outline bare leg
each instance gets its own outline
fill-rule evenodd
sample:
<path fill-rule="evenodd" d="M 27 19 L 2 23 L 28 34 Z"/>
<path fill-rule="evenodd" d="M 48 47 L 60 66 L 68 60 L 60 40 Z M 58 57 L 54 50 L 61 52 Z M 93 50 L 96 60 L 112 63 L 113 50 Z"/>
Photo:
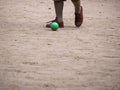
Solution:
<path fill-rule="evenodd" d="M 54 1 L 55 11 L 58 22 L 63 22 L 63 11 L 64 1 L 60 0 L 58 1 Z"/>
<path fill-rule="evenodd" d="M 50 28 L 50 24 L 53 22 L 57 22 L 58 23 L 60 28 L 63 28 L 64 27 L 63 16 L 63 11 L 64 1 L 66 0 L 54 0 L 54 5 L 55 9 L 56 19 L 51 21 L 46 24 L 46 27 Z"/>
<path fill-rule="evenodd" d="M 81 5 L 80 0 L 71 0 L 75 8 L 75 13 L 80 13 L 81 9 L 81 8 L 80 5 L 81 7 L 80 3 Z"/>
<path fill-rule="evenodd" d="M 78 27 L 80 27 L 83 22 L 83 9 L 81 5 L 79 4 L 81 4 L 80 1 L 81 0 L 70 0 L 72 1 L 75 8 L 75 25 Z"/>

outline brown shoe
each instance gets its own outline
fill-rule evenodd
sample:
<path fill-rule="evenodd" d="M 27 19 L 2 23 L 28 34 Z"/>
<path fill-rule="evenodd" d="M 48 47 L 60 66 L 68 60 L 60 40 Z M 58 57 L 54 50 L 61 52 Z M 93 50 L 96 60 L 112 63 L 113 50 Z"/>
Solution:
<path fill-rule="evenodd" d="M 64 28 L 64 22 L 58 22 L 57 17 L 56 19 L 51 21 L 47 22 L 46 27 L 49 28 L 50 28 L 51 23 L 54 22 L 58 23 L 59 27 L 60 28 Z"/>
<path fill-rule="evenodd" d="M 79 13 L 75 13 L 75 23 L 76 27 L 80 27 L 83 22 L 83 9 L 81 5 L 81 10 L 79 15 Z"/>

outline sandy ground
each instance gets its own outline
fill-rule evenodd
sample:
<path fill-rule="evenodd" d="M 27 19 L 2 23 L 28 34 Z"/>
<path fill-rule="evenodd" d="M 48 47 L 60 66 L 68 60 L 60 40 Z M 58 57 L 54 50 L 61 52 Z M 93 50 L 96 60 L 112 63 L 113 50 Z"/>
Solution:
<path fill-rule="evenodd" d="M 54 13 L 54 9 L 52 0 L 0 0 L 0 90 L 120 90 L 120 0 L 82 0 L 82 4 L 84 9 L 84 22 L 81 28 L 76 28 L 74 25 L 74 9 L 72 4 L 69 0 L 65 3 L 64 12 L 64 16 L 65 28 L 61 29 L 57 31 L 52 31 L 49 29 L 45 28 L 45 23 L 55 17 Z"/>

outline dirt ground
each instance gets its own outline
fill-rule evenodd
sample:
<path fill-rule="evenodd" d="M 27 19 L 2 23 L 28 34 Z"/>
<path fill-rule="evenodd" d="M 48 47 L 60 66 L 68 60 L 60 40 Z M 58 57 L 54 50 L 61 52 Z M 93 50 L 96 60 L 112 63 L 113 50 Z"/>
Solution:
<path fill-rule="evenodd" d="M 58 29 L 58 31 L 52 31 L 45 27 L 46 22 L 54 18 L 55 17 L 54 13 L 53 0 L 0 0 L 0 90 L 120 90 L 120 0 L 81 0 L 82 5 L 84 9 L 84 24 L 79 28 L 74 27 L 74 9 L 72 4 L 70 0 L 66 1 L 64 7 L 64 18 L 65 28 L 61 29 Z"/>

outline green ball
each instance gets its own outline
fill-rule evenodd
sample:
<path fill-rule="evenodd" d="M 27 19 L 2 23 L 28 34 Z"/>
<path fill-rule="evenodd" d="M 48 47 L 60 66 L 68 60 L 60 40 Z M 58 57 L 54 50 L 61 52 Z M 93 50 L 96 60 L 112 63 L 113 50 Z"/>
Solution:
<path fill-rule="evenodd" d="M 51 29 L 54 31 L 56 31 L 59 27 L 58 23 L 54 22 L 53 21 L 50 25 Z"/>

